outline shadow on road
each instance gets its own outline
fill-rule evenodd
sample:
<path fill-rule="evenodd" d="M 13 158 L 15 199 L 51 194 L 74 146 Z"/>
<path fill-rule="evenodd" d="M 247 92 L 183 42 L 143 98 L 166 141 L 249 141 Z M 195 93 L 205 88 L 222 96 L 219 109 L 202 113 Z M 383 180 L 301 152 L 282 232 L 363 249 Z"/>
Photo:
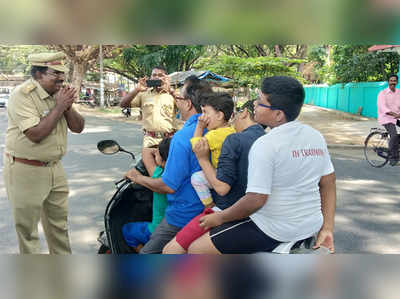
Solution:
<path fill-rule="evenodd" d="M 335 243 L 337 248 L 337 252 L 348 253 L 400 253 L 400 236 L 398 228 L 400 223 L 400 204 L 398 198 L 400 190 L 398 179 L 400 167 L 392 167 L 388 166 L 380 169 L 373 168 L 364 160 L 361 151 L 359 158 L 338 154 L 332 155 L 337 177 L 337 205 L 335 235 Z"/>

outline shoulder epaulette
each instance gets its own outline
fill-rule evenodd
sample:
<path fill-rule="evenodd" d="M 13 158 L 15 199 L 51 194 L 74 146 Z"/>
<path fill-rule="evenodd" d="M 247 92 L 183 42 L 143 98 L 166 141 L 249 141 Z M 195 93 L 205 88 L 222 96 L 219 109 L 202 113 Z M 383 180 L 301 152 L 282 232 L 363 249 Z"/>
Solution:
<path fill-rule="evenodd" d="M 23 93 L 28 94 L 32 92 L 36 87 L 36 85 L 31 82 L 29 83 L 27 83 L 26 86 L 25 85 L 22 89 Z"/>

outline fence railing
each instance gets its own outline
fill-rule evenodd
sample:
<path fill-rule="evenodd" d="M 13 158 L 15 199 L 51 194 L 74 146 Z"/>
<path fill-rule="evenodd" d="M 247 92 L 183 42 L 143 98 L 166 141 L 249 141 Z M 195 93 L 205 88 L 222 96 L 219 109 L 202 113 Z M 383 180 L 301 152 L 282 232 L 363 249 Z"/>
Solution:
<path fill-rule="evenodd" d="M 388 86 L 387 82 L 362 82 L 358 83 L 337 84 L 331 86 L 325 85 L 306 85 L 305 90 L 306 94 L 305 103 L 332 109 L 351 113 L 369 117 L 377 117 L 377 97 L 379 92 Z"/>

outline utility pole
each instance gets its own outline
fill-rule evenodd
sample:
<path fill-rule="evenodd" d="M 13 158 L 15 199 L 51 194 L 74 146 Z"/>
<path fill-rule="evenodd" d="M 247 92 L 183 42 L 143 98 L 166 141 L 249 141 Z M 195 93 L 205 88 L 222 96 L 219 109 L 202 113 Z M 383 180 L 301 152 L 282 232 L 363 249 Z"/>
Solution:
<path fill-rule="evenodd" d="M 100 105 L 103 109 L 104 105 L 104 87 L 103 70 L 103 58 L 102 45 L 100 44 L 99 52 L 100 66 Z"/>

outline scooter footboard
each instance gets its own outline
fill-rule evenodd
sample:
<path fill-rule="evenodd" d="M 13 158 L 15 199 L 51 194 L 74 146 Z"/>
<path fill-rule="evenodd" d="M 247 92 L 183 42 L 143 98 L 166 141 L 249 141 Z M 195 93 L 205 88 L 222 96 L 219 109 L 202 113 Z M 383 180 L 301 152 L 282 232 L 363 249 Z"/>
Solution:
<path fill-rule="evenodd" d="M 122 228 L 126 223 L 133 222 L 152 221 L 152 205 L 153 193 L 151 190 L 141 187 L 139 188 L 136 184 L 131 184 L 131 186 L 124 191 L 120 196 L 120 198 L 115 198 L 116 202 L 109 211 L 109 215 L 105 215 L 108 223 L 107 228 L 109 234 L 112 251 L 112 253 L 117 254 L 132 253 L 131 248 L 126 243 L 122 234 Z"/>
<path fill-rule="evenodd" d="M 297 241 L 287 242 L 282 243 L 275 248 L 272 252 L 273 253 L 281 254 L 300 253 L 310 252 L 312 251 L 312 247 L 315 242 L 315 236 L 314 236 L 309 237 L 309 238 Z"/>

